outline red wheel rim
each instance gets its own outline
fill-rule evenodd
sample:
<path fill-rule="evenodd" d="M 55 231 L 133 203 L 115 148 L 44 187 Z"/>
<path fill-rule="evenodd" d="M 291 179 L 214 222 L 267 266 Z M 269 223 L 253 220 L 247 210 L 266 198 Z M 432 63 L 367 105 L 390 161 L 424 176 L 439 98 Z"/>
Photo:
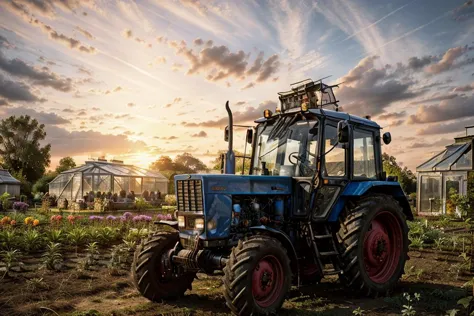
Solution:
<path fill-rule="evenodd" d="M 252 278 L 252 293 L 255 301 L 260 307 L 265 308 L 270 306 L 276 302 L 280 296 L 284 281 L 283 269 L 279 260 L 274 255 L 269 255 L 264 257 L 258 262 L 253 271 Z"/>
<path fill-rule="evenodd" d="M 403 237 L 402 228 L 398 219 L 392 212 L 382 211 L 375 216 L 372 220 L 371 225 L 365 235 L 364 242 L 364 262 L 367 274 L 372 281 L 376 283 L 384 283 L 390 280 L 396 271 L 401 258 L 403 243 Z"/>

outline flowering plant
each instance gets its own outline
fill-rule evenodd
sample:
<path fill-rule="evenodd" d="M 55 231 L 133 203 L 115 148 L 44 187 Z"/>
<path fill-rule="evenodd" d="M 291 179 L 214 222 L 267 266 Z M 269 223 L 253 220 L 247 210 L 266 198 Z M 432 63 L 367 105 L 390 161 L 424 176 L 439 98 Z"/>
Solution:
<path fill-rule="evenodd" d="M 41 222 L 37 219 L 36 218 L 33 222 L 33 226 L 38 226 L 40 223 Z"/>
<path fill-rule="evenodd" d="M 28 209 L 29 205 L 27 203 L 21 202 L 14 202 L 13 205 L 13 209 L 17 211 L 24 212 L 26 212 Z"/>

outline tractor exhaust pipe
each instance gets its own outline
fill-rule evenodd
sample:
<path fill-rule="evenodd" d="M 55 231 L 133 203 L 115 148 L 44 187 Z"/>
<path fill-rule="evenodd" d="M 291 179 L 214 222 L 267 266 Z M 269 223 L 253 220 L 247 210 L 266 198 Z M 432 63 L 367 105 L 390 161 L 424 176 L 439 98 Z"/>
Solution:
<path fill-rule="evenodd" d="M 226 108 L 228 115 L 229 124 L 228 125 L 228 150 L 226 154 L 226 157 L 224 173 L 227 174 L 235 174 L 235 155 L 233 151 L 233 117 L 232 112 L 229 105 L 229 101 L 227 101 L 226 104 Z"/>

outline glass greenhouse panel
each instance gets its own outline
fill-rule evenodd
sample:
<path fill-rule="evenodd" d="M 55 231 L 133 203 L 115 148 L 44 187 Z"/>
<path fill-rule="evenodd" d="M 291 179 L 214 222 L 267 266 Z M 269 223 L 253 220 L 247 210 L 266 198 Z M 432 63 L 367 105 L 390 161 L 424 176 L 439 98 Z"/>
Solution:
<path fill-rule="evenodd" d="M 111 179 L 111 176 L 109 175 L 94 175 L 93 178 L 94 179 L 93 184 L 93 191 L 107 192 L 111 191 L 110 183 Z"/>
<path fill-rule="evenodd" d="M 459 158 L 469 145 L 465 144 L 467 145 L 460 146 L 456 146 L 456 150 L 455 150 L 450 154 L 452 155 L 445 155 L 446 159 L 441 162 L 437 165 L 435 166 L 435 170 L 437 171 L 446 170 L 450 170 L 450 166 Z"/>
<path fill-rule="evenodd" d="M 153 178 L 144 178 L 143 181 L 143 191 L 147 190 L 147 191 L 151 192 L 153 191 L 157 191 L 157 187 L 156 180 Z"/>
<path fill-rule="evenodd" d="M 84 175 L 83 178 L 83 195 L 86 195 L 88 192 L 93 191 L 92 182 L 92 175 Z"/>
<path fill-rule="evenodd" d="M 421 186 L 420 190 L 421 198 L 420 212 L 435 213 L 440 212 L 441 208 L 441 176 L 421 176 Z"/>
<path fill-rule="evenodd" d="M 472 170 L 472 150 L 471 148 L 465 152 L 457 161 L 451 168 L 451 170 Z"/>
<path fill-rule="evenodd" d="M 114 179 L 114 189 L 113 187 L 114 193 L 118 193 L 122 190 L 124 190 L 128 193 L 130 190 L 130 178 L 126 177 L 119 177 L 115 176 Z"/>
<path fill-rule="evenodd" d="M 142 182 L 142 178 L 130 178 L 130 191 L 132 191 L 136 194 L 141 194 L 142 192 L 142 188 L 141 186 Z"/>

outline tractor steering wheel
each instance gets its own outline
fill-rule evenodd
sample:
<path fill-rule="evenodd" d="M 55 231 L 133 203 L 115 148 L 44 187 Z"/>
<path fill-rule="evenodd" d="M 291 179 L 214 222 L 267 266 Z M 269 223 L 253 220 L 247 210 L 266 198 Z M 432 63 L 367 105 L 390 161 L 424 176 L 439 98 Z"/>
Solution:
<path fill-rule="evenodd" d="M 288 159 L 291 164 L 296 165 L 297 165 L 299 161 L 300 162 L 302 161 L 301 157 L 300 157 L 298 152 L 293 152 L 289 154 Z M 296 160 L 295 162 L 293 159 L 293 158 Z"/>

